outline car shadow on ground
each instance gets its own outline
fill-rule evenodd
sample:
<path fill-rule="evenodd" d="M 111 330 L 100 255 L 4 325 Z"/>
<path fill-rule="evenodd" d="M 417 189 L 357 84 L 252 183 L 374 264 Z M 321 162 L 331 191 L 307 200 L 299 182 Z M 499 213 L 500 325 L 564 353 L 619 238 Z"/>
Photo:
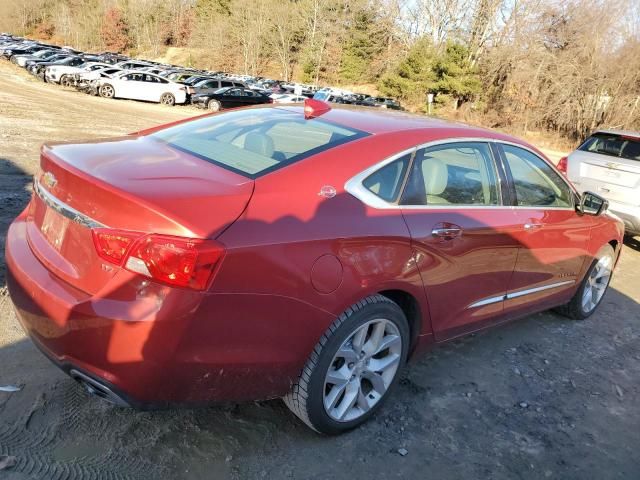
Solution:
<path fill-rule="evenodd" d="M 624 237 L 624 244 L 630 248 L 636 251 L 640 251 L 640 236 L 628 236 L 628 235 Z"/>

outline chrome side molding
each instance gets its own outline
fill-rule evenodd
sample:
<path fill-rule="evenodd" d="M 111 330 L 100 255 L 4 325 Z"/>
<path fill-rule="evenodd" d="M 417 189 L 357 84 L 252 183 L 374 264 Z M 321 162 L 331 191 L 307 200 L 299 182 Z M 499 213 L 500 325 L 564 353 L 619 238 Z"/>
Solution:
<path fill-rule="evenodd" d="M 476 302 L 468 306 L 467 309 L 480 307 L 523 296 L 567 285 L 574 284 L 576 280 L 568 280 L 566 281 L 558 282 L 537 287 L 528 289 L 505 293 L 505 295 L 486 298 Z"/>

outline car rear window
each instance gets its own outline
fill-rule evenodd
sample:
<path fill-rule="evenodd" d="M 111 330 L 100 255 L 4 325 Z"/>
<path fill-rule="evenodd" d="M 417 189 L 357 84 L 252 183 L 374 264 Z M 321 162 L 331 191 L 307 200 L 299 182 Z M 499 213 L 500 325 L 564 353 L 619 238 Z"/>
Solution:
<path fill-rule="evenodd" d="M 251 178 L 255 178 L 336 146 L 367 136 L 367 133 L 335 124 L 321 119 L 305 119 L 301 112 L 272 108 L 239 110 L 202 118 L 164 129 L 149 135 L 149 137 L 165 142 L 172 147 Z"/>
<path fill-rule="evenodd" d="M 609 133 L 596 133 L 587 139 L 579 148 L 579 150 L 632 160 L 640 160 L 640 138 L 625 136 L 625 135 Z"/>

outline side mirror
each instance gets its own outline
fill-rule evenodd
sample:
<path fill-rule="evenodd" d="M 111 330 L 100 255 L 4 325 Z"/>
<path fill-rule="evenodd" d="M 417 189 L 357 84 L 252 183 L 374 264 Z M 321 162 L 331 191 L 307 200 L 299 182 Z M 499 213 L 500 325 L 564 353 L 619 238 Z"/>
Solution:
<path fill-rule="evenodd" d="M 583 193 L 578 208 L 579 212 L 583 214 L 588 215 L 598 216 L 605 212 L 609 206 L 609 202 L 602 197 L 594 193 L 588 191 Z"/>

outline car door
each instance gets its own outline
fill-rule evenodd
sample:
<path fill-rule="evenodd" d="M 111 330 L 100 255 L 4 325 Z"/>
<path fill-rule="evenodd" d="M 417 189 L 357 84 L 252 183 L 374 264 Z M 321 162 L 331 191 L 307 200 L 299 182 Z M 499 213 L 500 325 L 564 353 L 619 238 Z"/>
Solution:
<path fill-rule="evenodd" d="M 249 89 L 244 89 L 243 91 L 245 95 L 244 99 L 245 101 L 244 105 L 256 105 L 266 103 L 266 98 L 262 95 Z"/>
<path fill-rule="evenodd" d="M 243 99 L 244 95 L 242 90 L 238 88 L 231 88 L 225 92 L 220 99 L 223 104 L 223 107 L 228 108 L 234 108 L 243 105 Z"/>
<path fill-rule="evenodd" d="M 513 235 L 519 245 L 518 256 L 505 303 L 505 312 L 524 312 L 543 309 L 545 305 L 555 304 L 569 299 L 578 282 L 585 263 L 589 257 L 587 249 L 594 217 L 578 214 L 575 209 L 576 195 L 566 181 L 545 160 L 535 153 L 522 147 L 508 144 L 498 144 L 512 190 L 516 222 L 519 227 Z"/>
<path fill-rule="evenodd" d="M 156 76 L 152 74 L 145 74 L 144 77 L 145 87 L 144 92 L 141 93 L 144 95 L 144 100 L 159 102 L 161 95 L 167 91 L 171 91 L 168 87 L 169 82 L 166 80 Z"/>
<path fill-rule="evenodd" d="M 502 313 L 503 302 L 516 261 L 518 246 L 513 236 L 516 227 L 510 207 L 503 206 L 504 191 L 493 152 L 488 141 L 451 141 L 418 149 L 414 156 L 400 205 L 411 235 L 415 255 L 423 280 L 435 335 L 438 340 L 449 338 L 478 328 L 499 318 Z"/>

